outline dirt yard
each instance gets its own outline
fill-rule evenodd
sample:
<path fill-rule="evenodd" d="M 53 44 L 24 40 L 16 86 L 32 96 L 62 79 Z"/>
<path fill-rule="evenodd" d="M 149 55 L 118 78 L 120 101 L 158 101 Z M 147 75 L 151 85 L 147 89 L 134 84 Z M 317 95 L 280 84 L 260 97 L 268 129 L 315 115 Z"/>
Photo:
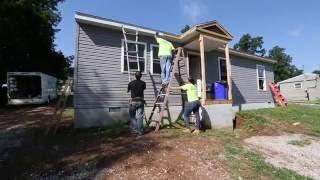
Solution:
<path fill-rule="evenodd" d="M 46 128 L 52 120 L 53 107 L 45 106 L 42 107 L 25 107 L 0 110 L 0 179 L 42 179 L 47 180 L 68 179 L 201 179 L 223 180 L 228 179 L 253 179 L 257 180 L 276 179 L 289 179 L 302 180 L 314 178 L 319 179 L 320 169 L 319 165 L 320 109 L 308 106 L 290 106 L 284 109 L 280 108 L 241 112 L 236 123 L 237 130 L 208 130 L 198 135 L 184 134 L 177 123 L 171 129 L 162 129 L 158 134 L 152 131 L 139 138 L 129 133 L 128 125 L 115 125 L 111 127 L 82 129 L 74 129 L 72 122 L 73 108 L 67 108 L 64 114 L 64 120 L 59 126 L 57 134 L 50 133 L 45 135 Z"/>
<path fill-rule="evenodd" d="M 47 125 L 50 121 L 52 111 L 53 107 L 27 107 L 2 111 L 0 117 L 0 165 L 1 179 L 220 179 L 231 179 L 228 168 L 225 164 L 225 159 L 223 147 L 220 142 L 213 138 L 205 138 L 197 136 L 176 137 L 180 135 L 180 130 L 176 129 L 172 130 L 164 129 L 159 133 L 151 132 L 140 138 L 131 135 L 126 127 L 120 126 L 116 126 L 110 129 L 101 129 L 97 128 L 82 130 L 73 130 L 71 116 L 67 115 L 66 120 L 58 130 L 56 135 L 51 134 L 47 135 L 44 134 Z"/>

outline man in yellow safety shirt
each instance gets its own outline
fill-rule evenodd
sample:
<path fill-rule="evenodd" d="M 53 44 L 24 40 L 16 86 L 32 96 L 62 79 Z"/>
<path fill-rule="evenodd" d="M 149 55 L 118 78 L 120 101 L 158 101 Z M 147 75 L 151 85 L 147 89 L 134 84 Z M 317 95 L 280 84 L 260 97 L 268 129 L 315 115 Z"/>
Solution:
<path fill-rule="evenodd" d="M 200 118 L 199 109 L 201 105 L 200 101 L 199 100 L 197 86 L 193 78 L 189 77 L 188 82 L 189 80 L 189 82 L 182 86 L 178 87 L 171 87 L 171 89 L 177 89 L 175 90 L 181 89 L 186 91 L 187 95 L 188 102 L 184 110 L 184 118 L 185 128 L 184 132 L 191 132 L 189 124 L 189 117 L 192 112 L 195 114 L 196 120 L 196 125 L 195 123 L 196 129 L 191 133 L 195 134 L 199 134 L 200 132 L 201 125 L 200 122 Z"/>
<path fill-rule="evenodd" d="M 170 73 L 172 62 L 172 51 L 175 49 L 171 42 L 168 41 L 160 37 L 158 32 L 155 34 L 155 38 L 158 44 L 159 44 L 159 48 L 158 55 L 160 59 L 161 74 L 162 86 L 167 86 L 170 80 L 171 73 Z"/>

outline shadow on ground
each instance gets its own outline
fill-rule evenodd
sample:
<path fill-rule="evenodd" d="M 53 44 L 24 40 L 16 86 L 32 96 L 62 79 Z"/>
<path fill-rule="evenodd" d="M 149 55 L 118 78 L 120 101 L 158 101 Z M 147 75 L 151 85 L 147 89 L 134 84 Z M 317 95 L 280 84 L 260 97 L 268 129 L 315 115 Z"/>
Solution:
<path fill-rule="evenodd" d="M 73 129 L 72 117 L 66 117 L 65 120 L 59 128 L 57 134 L 53 134 L 45 135 L 45 131 L 48 124 L 52 118 L 53 107 L 49 106 L 45 107 L 24 107 L 6 110 L 0 115 L 0 169 L 1 175 L 0 179 L 41 179 L 39 178 L 52 179 L 68 178 L 75 179 L 90 179 L 94 177 L 99 170 L 107 168 L 121 160 L 124 160 L 130 156 L 143 154 L 147 150 L 151 150 L 159 143 L 151 136 L 146 136 L 142 138 L 136 138 L 130 134 L 126 125 L 116 125 L 110 128 Z"/>

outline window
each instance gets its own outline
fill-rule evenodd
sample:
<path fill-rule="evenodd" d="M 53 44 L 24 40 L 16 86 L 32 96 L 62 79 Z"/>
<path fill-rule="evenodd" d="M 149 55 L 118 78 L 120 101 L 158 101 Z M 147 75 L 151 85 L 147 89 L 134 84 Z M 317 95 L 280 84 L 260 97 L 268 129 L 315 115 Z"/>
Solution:
<path fill-rule="evenodd" d="M 258 86 L 258 90 L 260 90 L 265 91 L 266 89 L 266 82 L 265 71 L 265 67 L 261 65 L 257 65 L 257 74 Z"/>
<path fill-rule="evenodd" d="M 150 47 L 151 47 L 151 55 L 150 53 L 151 59 L 151 63 L 150 70 L 151 74 L 161 74 L 160 60 L 158 56 L 159 46 L 157 45 L 152 44 Z"/>
<path fill-rule="evenodd" d="M 302 89 L 302 83 L 295 83 L 294 86 L 295 89 Z"/>
<path fill-rule="evenodd" d="M 227 72 L 226 63 L 226 59 L 224 58 L 219 57 L 218 59 L 219 73 L 219 80 L 222 81 L 227 81 Z"/>
<path fill-rule="evenodd" d="M 128 53 L 128 58 L 127 56 L 125 52 L 126 52 L 126 49 L 125 44 L 123 39 L 122 41 L 122 48 L 121 52 L 122 54 L 121 59 L 122 69 L 121 67 L 122 72 L 127 72 L 128 70 L 128 66 L 127 61 L 129 58 L 130 72 L 131 72 L 135 73 L 133 71 L 138 69 L 137 61 L 135 52 L 132 52 Z M 146 43 L 138 42 L 138 54 L 140 70 L 142 72 L 146 72 Z M 136 51 L 136 43 L 133 41 L 129 41 L 128 39 L 128 51 Z"/>

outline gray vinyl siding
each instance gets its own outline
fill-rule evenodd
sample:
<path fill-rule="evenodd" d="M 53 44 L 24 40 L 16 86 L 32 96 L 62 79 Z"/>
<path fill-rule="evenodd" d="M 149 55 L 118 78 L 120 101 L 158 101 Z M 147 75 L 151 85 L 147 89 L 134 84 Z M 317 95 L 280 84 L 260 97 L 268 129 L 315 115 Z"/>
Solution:
<path fill-rule="evenodd" d="M 237 105 L 241 104 L 256 103 L 274 103 L 273 97 L 271 92 L 269 89 L 268 85 L 274 81 L 273 65 L 271 63 L 267 63 L 239 57 L 231 56 L 232 82 L 233 90 L 232 95 L 233 93 L 233 104 Z M 261 65 L 265 66 L 266 84 L 266 91 L 258 91 L 257 70 L 257 65 Z"/>
<path fill-rule="evenodd" d="M 320 85 L 319 78 L 311 80 L 309 80 L 305 81 L 301 80 L 289 82 L 285 82 L 280 84 L 280 88 L 282 93 L 287 100 L 290 101 L 307 101 L 307 94 L 305 90 L 307 89 L 308 91 L 310 100 L 315 100 L 318 98 L 320 98 Z M 295 86 L 296 83 L 300 83 L 302 84 L 302 88 L 300 89 L 296 89 Z"/>
<path fill-rule="evenodd" d="M 274 81 L 273 67 L 272 64 L 239 57 L 230 55 L 231 62 L 231 66 L 232 72 L 231 71 L 232 80 L 232 84 L 233 104 L 235 105 L 251 103 L 263 103 L 274 102 L 272 95 L 268 87 L 266 91 L 258 91 L 257 72 L 257 65 L 261 65 L 265 66 L 266 76 L 266 85 L 267 85 Z M 220 57 L 225 58 L 224 52 L 222 53 L 213 51 L 206 54 L 206 77 L 207 85 L 219 80 L 219 69 L 218 58 Z"/>
<path fill-rule="evenodd" d="M 121 72 L 121 39 L 123 39 L 122 33 L 123 32 L 89 25 L 79 24 L 78 42 L 76 68 L 77 68 L 75 86 L 75 107 L 78 109 L 89 109 L 115 107 L 119 107 L 123 108 L 128 107 L 129 94 L 127 93 L 128 73 L 124 72 Z M 139 35 L 139 42 L 143 42 L 147 43 L 147 61 L 146 74 L 143 74 L 142 80 L 146 82 L 147 86 L 145 93 L 145 99 L 147 103 L 147 106 L 152 106 L 157 92 L 160 86 L 160 75 L 150 75 L 150 44 L 157 44 L 152 37 L 146 37 Z M 169 98 L 169 103 L 173 105 L 181 105 L 181 96 L 174 95 Z M 132 74 L 130 79 L 134 80 L 134 74 Z M 176 81 L 174 85 L 178 85 Z"/>

